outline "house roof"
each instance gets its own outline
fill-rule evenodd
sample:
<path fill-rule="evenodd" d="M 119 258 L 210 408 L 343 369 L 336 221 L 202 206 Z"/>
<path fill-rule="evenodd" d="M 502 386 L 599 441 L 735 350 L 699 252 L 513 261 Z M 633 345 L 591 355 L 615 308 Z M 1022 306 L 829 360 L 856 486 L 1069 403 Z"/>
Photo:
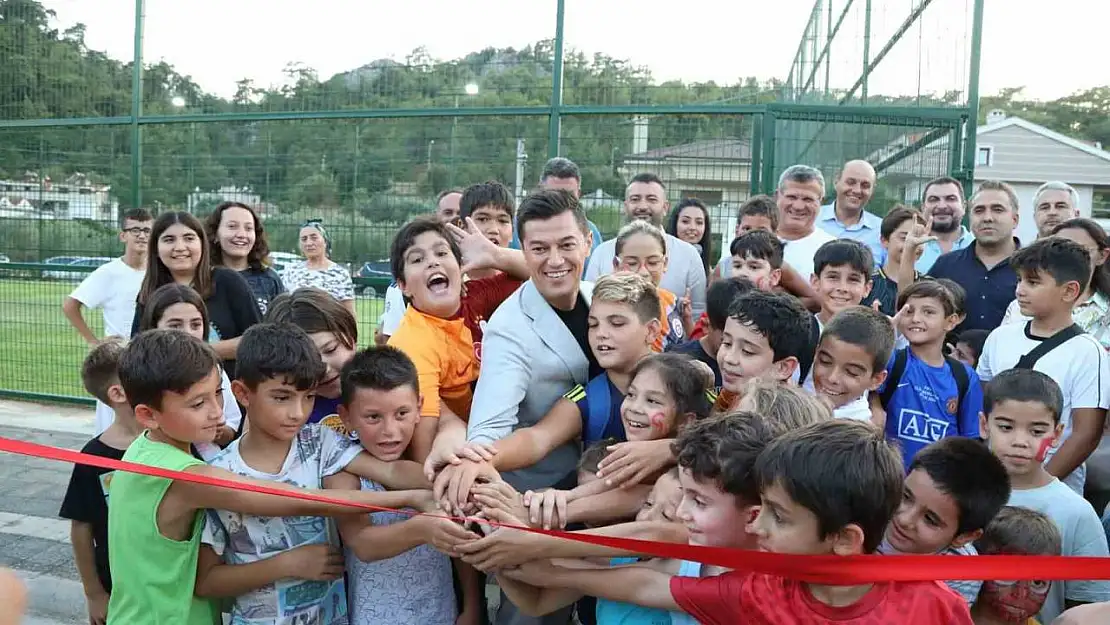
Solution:
<path fill-rule="evenodd" d="M 1110 153 L 1083 141 L 1072 138 L 1021 118 L 1017 117 L 1008 117 L 1000 121 L 979 126 L 977 132 L 977 137 L 989 134 L 1002 129 L 1015 126 L 1043 136 L 1106 161 L 1110 162 Z"/>
<path fill-rule="evenodd" d="M 626 155 L 626 160 L 646 161 L 651 160 L 680 159 L 706 159 L 731 161 L 750 160 L 751 156 L 751 146 L 749 141 L 745 139 L 711 139 L 653 149 L 642 152 Z"/>

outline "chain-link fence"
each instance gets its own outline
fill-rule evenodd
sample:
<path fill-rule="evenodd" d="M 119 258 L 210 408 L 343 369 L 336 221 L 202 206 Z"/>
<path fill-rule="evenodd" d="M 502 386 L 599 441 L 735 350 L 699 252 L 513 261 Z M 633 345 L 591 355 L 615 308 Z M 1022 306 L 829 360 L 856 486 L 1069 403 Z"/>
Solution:
<path fill-rule="evenodd" d="M 120 255 L 117 216 L 132 206 L 208 214 L 220 201 L 237 200 L 258 207 L 273 251 L 296 254 L 298 226 L 309 218 L 322 218 L 333 236 L 332 258 L 353 270 L 386 260 L 391 236 L 405 221 L 431 210 L 441 190 L 491 179 L 503 181 L 520 198 L 535 186 L 546 158 L 560 154 L 574 160 L 582 171 L 582 201 L 591 219 L 607 237 L 620 228 L 625 182 L 636 173 L 654 172 L 666 182 L 671 201 L 695 196 L 708 203 L 718 243 L 732 232 L 738 206 L 754 193 L 772 193 L 779 173 L 795 161 L 819 166 L 831 180 L 846 159 L 868 158 L 880 174 L 874 212 L 914 197 L 922 181 L 944 174 L 970 179 L 966 141 L 974 132 L 981 0 L 817 0 L 803 29 L 804 15 L 777 15 L 781 39 L 805 30 L 787 81 L 745 78 L 744 59 L 762 51 L 745 49 L 734 22 L 710 19 L 727 8 L 708 0 L 689 0 L 673 18 L 675 29 L 698 23 L 704 38 L 658 42 L 691 59 L 739 59 L 724 79 L 674 80 L 605 53 L 609 25 L 618 17 L 628 32 L 661 27 L 659 14 L 640 10 L 634 0 L 549 0 L 551 22 L 522 21 L 511 28 L 531 42 L 521 47 L 488 47 L 439 61 L 419 46 L 402 58 L 382 58 L 357 67 L 323 71 L 284 55 L 272 75 L 244 76 L 231 88 L 208 90 L 190 75 L 225 51 L 228 64 L 254 47 L 276 51 L 305 37 L 355 41 L 351 23 L 335 24 L 347 2 L 322 0 L 302 19 L 269 17 L 245 39 L 234 17 L 246 8 L 200 0 L 185 6 L 168 0 L 102 0 L 99 10 L 134 22 L 132 50 L 115 37 L 116 54 L 99 52 L 93 27 L 76 24 L 86 5 L 65 0 L 0 0 L 0 261 L 11 261 L 0 273 L 0 394 L 47 399 L 82 398 L 77 369 L 86 347 L 62 316 L 59 305 L 78 280 L 102 259 Z M 480 32 L 476 14 L 514 17 L 518 5 L 507 0 L 476 0 L 432 16 L 427 36 L 434 39 L 437 25 L 459 24 L 454 32 Z M 362 279 L 358 313 L 363 345 L 369 341 L 381 309 L 382 280 Z M 229 18 L 207 20 L 184 58 L 171 47 L 191 16 L 209 11 Z M 942 19 L 949 25 L 930 41 L 921 28 Z M 325 14 L 338 31 L 322 35 L 311 30 Z M 701 76 L 704 70 L 691 61 L 682 71 Z M 100 314 L 88 312 L 88 322 L 98 332 Z M 966 35 L 954 52 L 945 42 Z M 905 82 L 912 67 L 923 78 Z"/>

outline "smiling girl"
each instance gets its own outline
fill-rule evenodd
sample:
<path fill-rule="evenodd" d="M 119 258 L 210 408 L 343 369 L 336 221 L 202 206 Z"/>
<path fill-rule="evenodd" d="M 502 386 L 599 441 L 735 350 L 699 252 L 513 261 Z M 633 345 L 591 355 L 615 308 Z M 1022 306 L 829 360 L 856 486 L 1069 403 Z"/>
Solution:
<path fill-rule="evenodd" d="M 713 234 L 708 210 L 704 202 L 696 198 L 687 198 L 680 201 L 673 209 L 668 220 L 666 231 L 676 237 L 695 246 L 701 257 L 707 276 L 710 272 L 710 264 L 712 260 L 712 250 Z"/>
<path fill-rule="evenodd" d="M 680 299 L 673 293 L 659 286 L 667 268 L 668 260 L 663 233 L 645 221 L 633 221 L 620 230 L 615 240 L 614 270 L 633 272 L 648 277 L 656 287 L 660 303 L 659 319 L 661 328 L 653 346 L 655 351 L 662 352 L 668 347 L 683 341 L 693 328 L 693 324 L 688 297 Z"/>
<path fill-rule="evenodd" d="M 263 225 L 254 209 L 245 204 L 237 202 L 224 202 L 219 205 L 204 222 L 213 266 L 222 266 L 238 271 L 248 284 L 254 294 L 260 312 L 264 315 L 271 299 L 286 291 L 281 278 L 270 266 L 268 241 Z"/>
<path fill-rule="evenodd" d="M 182 211 L 163 213 L 154 221 L 150 239 L 155 248 L 148 256 L 147 270 L 139 292 L 132 327 L 132 336 L 138 333 L 145 306 L 155 290 L 164 285 L 174 283 L 192 287 L 203 299 L 210 321 L 210 332 L 207 338 L 221 359 L 229 376 L 234 377 L 234 359 L 240 336 L 251 326 L 259 322 L 261 318 L 254 296 L 245 280 L 235 270 L 211 265 L 207 240 L 203 226 L 193 215 Z"/>

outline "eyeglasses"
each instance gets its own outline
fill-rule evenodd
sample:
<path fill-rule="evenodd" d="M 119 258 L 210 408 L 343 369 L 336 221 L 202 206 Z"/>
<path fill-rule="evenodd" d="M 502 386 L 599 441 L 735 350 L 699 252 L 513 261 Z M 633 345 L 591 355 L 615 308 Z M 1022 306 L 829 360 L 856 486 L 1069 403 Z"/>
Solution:
<path fill-rule="evenodd" d="M 122 230 L 125 232 L 134 236 L 150 236 L 152 232 L 152 228 L 148 227 L 132 227 Z"/>

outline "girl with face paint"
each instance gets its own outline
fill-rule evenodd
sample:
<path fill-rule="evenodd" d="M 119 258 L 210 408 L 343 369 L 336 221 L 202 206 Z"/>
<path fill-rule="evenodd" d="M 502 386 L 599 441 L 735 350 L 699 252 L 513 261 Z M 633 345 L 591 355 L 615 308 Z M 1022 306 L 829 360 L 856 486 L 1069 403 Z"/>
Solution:
<path fill-rule="evenodd" d="M 980 555 L 1060 555 L 1062 538 L 1060 532 L 1054 522 L 1042 513 L 1023 507 L 1005 506 L 987 527 L 976 545 Z M 1007 581 L 1003 580 L 988 580 L 983 583 L 977 600 L 971 610 L 975 625 L 1032 625 L 1038 623 L 1036 618 L 1048 597 L 1051 587 L 1051 582 L 1040 580 Z"/>

